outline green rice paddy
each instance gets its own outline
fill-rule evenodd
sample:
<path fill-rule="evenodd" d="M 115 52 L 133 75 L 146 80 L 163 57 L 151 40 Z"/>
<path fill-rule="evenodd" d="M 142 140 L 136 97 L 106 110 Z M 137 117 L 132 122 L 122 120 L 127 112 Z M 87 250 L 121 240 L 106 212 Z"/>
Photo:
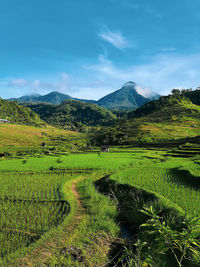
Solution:
<path fill-rule="evenodd" d="M 111 191 L 111 199 L 105 196 L 94 187 L 94 182 L 106 176 L 117 185 L 122 187 L 127 185 L 154 195 L 157 200 L 165 207 L 172 208 L 184 216 L 200 216 L 200 177 L 199 158 L 197 154 L 192 157 L 173 157 L 173 153 L 169 155 L 169 150 L 130 148 L 123 147 L 121 148 L 112 148 L 110 153 L 74 153 L 56 156 L 50 155 L 38 158 L 28 157 L 21 159 L 1 159 L 0 164 L 0 255 L 2 263 L 7 266 L 15 261 L 20 262 L 20 258 L 40 244 L 40 240 L 46 233 L 50 233 L 48 239 L 54 231 L 58 231 L 63 224 L 70 229 L 76 210 L 75 200 L 72 201 L 66 191 L 79 176 L 82 180 L 76 184 L 80 194 L 83 198 L 82 203 L 86 208 L 83 220 L 79 225 L 85 229 L 76 230 L 76 238 L 71 237 L 70 241 L 73 246 L 77 245 L 82 248 L 82 253 L 86 255 L 84 265 L 97 266 L 109 259 L 109 245 L 101 245 L 106 248 L 104 257 L 94 259 L 92 255 L 88 256 L 89 247 L 94 243 L 94 236 L 107 235 L 106 240 L 121 237 L 116 206 L 119 206 L 120 198 L 115 191 Z M 58 266 L 55 262 L 65 266 L 71 262 L 77 262 L 67 251 L 64 259 L 57 253 L 49 261 L 50 266 Z M 86 246 L 86 239 L 90 240 Z M 84 237 L 81 233 L 85 232 Z"/>

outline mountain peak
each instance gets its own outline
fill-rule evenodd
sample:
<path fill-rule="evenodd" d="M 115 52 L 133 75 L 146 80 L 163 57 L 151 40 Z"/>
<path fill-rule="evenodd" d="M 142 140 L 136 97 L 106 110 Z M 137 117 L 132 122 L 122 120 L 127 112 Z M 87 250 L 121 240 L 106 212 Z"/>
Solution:
<path fill-rule="evenodd" d="M 48 95 L 60 95 L 63 94 L 57 91 L 53 91 L 47 94 Z"/>
<path fill-rule="evenodd" d="M 125 83 L 123 87 L 134 86 L 136 85 L 136 83 L 131 81 L 129 81 Z"/>

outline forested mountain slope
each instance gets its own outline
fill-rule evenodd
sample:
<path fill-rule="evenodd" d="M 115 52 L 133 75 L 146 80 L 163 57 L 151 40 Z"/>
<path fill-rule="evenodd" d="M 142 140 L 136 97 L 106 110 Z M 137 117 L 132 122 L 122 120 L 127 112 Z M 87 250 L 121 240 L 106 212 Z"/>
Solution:
<path fill-rule="evenodd" d="M 13 123 L 23 124 L 30 125 L 43 125 L 46 123 L 45 122 L 41 120 L 37 114 L 32 110 L 30 108 L 19 105 L 17 102 L 13 101 L 9 101 L 1 99 L 0 100 L 0 119 L 4 119 L 8 120 Z"/>
<path fill-rule="evenodd" d="M 111 112 L 95 104 L 86 103 L 78 101 L 72 100 L 66 100 L 59 105 L 55 105 L 40 103 L 42 104 L 28 104 L 29 107 L 38 114 L 40 115 L 41 119 L 52 125 L 68 129 L 76 129 L 81 130 L 85 126 L 103 126 L 112 125 L 115 120 L 116 120 L 116 116 Z"/>

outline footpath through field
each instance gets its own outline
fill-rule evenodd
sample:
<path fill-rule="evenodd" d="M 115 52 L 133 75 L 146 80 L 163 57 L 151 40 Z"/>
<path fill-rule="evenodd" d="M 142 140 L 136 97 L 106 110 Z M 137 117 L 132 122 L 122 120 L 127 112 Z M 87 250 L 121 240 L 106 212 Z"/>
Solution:
<path fill-rule="evenodd" d="M 42 264 L 48 263 L 48 261 L 53 255 L 55 251 L 64 247 L 65 241 L 71 237 L 74 231 L 79 224 L 82 218 L 85 211 L 83 206 L 81 203 L 80 196 L 77 189 L 77 183 L 87 178 L 87 176 L 83 176 L 71 181 L 69 181 L 64 185 L 66 198 L 70 200 L 70 212 L 66 220 L 63 225 L 59 229 L 52 233 L 46 238 L 40 242 L 38 246 L 31 251 L 28 255 L 18 260 L 15 264 L 10 266 L 43 266 Z"/>

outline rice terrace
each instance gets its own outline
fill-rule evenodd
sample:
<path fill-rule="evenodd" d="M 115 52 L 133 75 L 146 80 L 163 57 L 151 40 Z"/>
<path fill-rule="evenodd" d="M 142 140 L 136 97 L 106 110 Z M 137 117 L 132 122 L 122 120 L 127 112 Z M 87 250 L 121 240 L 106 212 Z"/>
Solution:
<path fill-rule="evenodd" d="M 0 10 L 0 158 L 0 267 L 171 267 L 200 267 L 200 63 L 200 14 L 200 0 L 172 0 L 165 1 L 155 0 L 58 0 L 16 0 L 1 1 Z"/>
<path fill-rule="evenodd" d="M 200 163 L 198 138 L 191 138 L 190 142 L 177 145 L 168 141 L 169 150 L 164 143 L 137 145 L 110 146 L 110 153 L 101 152 L 99 147 L 89 147 L 84 143 L 85 135 L 66 131 L 64 140 L 62 150 L 59 143 L 57 148 L 54 141 L 45 141 L 50 144 L 44 148 L 40 147 L 31 148 L 18 146 L 5 148 L 6 153 L 1 157 L 0 166 L 0 222 L 1 266 L 8 266 L 80 266 L 101 266 L 105 264 L 109 266 L 162 266 L 163 262 L 167 266 L 197 266 L 199 261 L 199 240 L 200 186 L 199 178 L 200 174 Z M 79 143 L 80 148 L 69 148 L 69 143 Z M 14 127 L 14 125 L 1 125 L 0 127 Z M 23 129 L 30 126 L 15 126 Z M 54 129 L 54 133 L 58 134 L 59 130 Z"/>

